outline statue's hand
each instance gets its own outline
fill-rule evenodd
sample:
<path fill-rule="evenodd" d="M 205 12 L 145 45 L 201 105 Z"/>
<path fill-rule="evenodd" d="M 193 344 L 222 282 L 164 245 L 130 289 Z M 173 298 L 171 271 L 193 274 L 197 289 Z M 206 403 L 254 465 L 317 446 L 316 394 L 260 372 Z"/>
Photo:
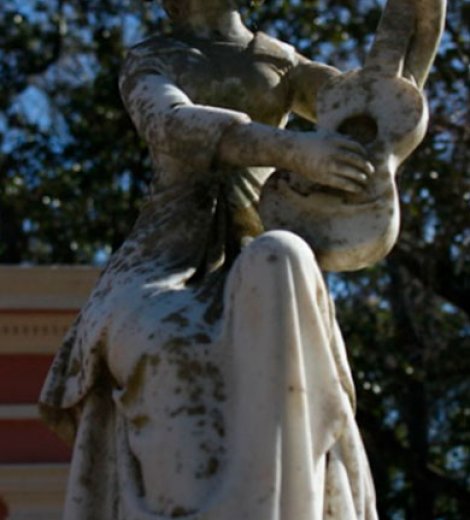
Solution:
<path fill-rule="evenodd" d="M 366 150 L 358 143 L 339 134 L 322 130 L 317 132 L 311 132 L 298 134 L 297 146 L 294 152 L 294 171 L 319 184 L 353 193 L 360 193 L 366 186 L 370 176 L 374 173 L 374 166 L 368 161 Z"/>

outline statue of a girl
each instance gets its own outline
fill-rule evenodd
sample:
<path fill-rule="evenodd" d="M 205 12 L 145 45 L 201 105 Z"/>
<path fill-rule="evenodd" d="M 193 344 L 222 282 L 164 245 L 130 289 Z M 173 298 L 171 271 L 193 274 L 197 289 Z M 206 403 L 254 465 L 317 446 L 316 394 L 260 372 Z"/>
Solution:
<path fill-rule="evenodd" d="M 339 73 L 333 68 L 309 61 L 290 46 L 261 33 L 253 34 L 242 22 L 234 0 L 167 0 L 163 3 L 176 28 L 171 36 L 154 36 L 130 50 L 119 79 L 122 97 L 136 127 L 149 146 L 155 169 L 152 191 L 129 237 L 113 256 L 57 356 L 40 397 L 42 413 L 55 430 L 75 443 L 64 516 L 66 520 L 161 520 L 181 517 L 190 520 L 269 520 L 376 519 L 374 492 L 367 461 L 354 417 L 354 391 L 342 338 L 335 320 L 334 309 L 312 249 L 298 235 L 282 230 L 265 232 L 257 209 L 262 186 L 275 168 L 286 168 L 318 185 L 353 194 L 361 194 L 375 173 L 364 148 L 353 140 L 331 132 L 300 133 L 283 129 L 290 111 L 314 121 L 317 91 Z"/>

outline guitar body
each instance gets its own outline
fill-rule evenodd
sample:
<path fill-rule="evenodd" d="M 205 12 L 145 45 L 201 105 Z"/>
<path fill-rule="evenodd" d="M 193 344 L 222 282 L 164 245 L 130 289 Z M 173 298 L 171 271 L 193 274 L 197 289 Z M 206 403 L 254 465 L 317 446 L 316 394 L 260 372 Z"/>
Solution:
<path fill-rule="evenodd" d="M 390 251 L 397 239 L 399 228 L 399 205 L 395 179 L 397 168 L 412 152 L 421 141 L 425 133 L 428 119 L 427 106 L 424 96 L 412 82 L 400 77 L 383 75 L 367 68 L 337 76 L 326 84 L 319 93 L 317 101 L 318 127 L 348 135 L 365 146 L 376 171 L 362 194 L 354 194 L 323 187 L 290 172 L 276 172 L 265 185 L 260 203 L 260 213 L 267 229 L 283 228 L 298 234 L 310 244 L 322 269 L 329 271 L 344 271 L 357 270 L 379 261 Z"/>
<path fill-rule="evenodd" d="M 428 121 L 427 105 L 422 90 L 434 58 L 444 28 L 446 0 L 387 0 L 373 44 L 362 69 L 337 76 L 322 87 L 317 97 L 318 127 L 345 134 L 364 145 L 376 170 L 363 193 L 357 195 L 323 187 L 289 172 L 276 172 L 264 186 L 260 202 L 260 214 L 267 229 L 284 228 L 297 233 L 310 244 L 322 269 L 333 271 L 356 270 L 370 265 L 385 257 L 396 241 L 399 229 L 399 206 L 395 177 L 397 169 L 423 139 Z M 403 76 L 415 78 L 413 82 Z"/>

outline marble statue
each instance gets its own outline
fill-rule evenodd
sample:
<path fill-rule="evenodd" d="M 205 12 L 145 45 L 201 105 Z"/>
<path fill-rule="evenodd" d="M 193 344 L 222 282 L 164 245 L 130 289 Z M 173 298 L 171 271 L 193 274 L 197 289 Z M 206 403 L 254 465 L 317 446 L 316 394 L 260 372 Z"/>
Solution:
<path fill-rule="evenodd" d="M 370 265 L 386 255 L 396 239 L 399 216 L 394 176 L 397 168 L 422 139 L 428 119 L 422 89 L 441 33 L 445 6 L 442 0 L 389 0 L 364 69 L 343 74 L 332 67 L 309 61 L 290 46 L 260 32 L 253 34 L 243 23 L 234 0 L 164 0 L 164 7 L 176 26 L 172 34 L 151 37 L 130 50 L 120 76 L 121 96 L 135 126 L 148 145 L 155 169 L 152 190 L 130 235 L 112 257 L 58 353 L 43 388 L 40 403 L 42 415 L 61 436 L 75 443 L 64 516 L 65 520 L 265 520 L 376 519 L 374 490 L 364 449 L 354 417 L 355 395 L 345 349 L 321 270 L 351 270 Z M 317 132 L 297 132 L 284 129 L 289 112 L 318 123 Z"/>

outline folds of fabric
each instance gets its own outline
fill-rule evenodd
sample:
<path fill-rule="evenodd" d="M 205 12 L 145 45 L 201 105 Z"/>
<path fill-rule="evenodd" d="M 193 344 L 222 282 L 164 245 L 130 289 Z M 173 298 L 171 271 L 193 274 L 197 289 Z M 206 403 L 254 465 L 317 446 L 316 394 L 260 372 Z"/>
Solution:
<path fill-rule="evenodd" d="M 353 387 L 344 347 L 335 319 L 332 305 L 322 277 L 310 248 L 298 237 L 288 232 L 276 231 L 263 234 L 244 249 L 233 266 L 226 283 L 223 328 L 217 341 L 225 353 L 222 369 L 226 380 L 227 398 L 224 411 L 227 435 L 227 457 L 211 496 L 195 510 L 179 516 L 192 520 L 320 520 L 329 518 L 337 520 L 372 520 L 376 518 L 374 492 L 367 461 L 355 421 Z M 156 512 L 146 502 L 144 487 L 152 484 L 143 482 L 138 460 L 130 447 L 126 420 L 112 400 L 112 380 L 103 372 L 84 398 L 80 424 L 76 439 L 65 513 L 66 520 L 167 520 L 174 517 Z"/>

